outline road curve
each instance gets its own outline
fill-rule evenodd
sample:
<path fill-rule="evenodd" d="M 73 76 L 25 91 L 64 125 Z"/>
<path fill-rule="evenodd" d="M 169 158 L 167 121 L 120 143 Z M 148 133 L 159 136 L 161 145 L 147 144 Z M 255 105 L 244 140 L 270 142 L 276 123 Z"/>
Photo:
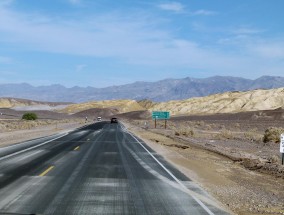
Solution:
<path fill-rule="evenodd" d="M 188 178 L 168 163 L 141 140 L 126 130 L 121 123 L 98 122 L 73 131 L 69 133 L 42 138 L 0 149 L 0 214 L 90 214 L 171 214 L 175 215 L 190 214 L 228 214 L 217 205 L 207 194 Z"/>

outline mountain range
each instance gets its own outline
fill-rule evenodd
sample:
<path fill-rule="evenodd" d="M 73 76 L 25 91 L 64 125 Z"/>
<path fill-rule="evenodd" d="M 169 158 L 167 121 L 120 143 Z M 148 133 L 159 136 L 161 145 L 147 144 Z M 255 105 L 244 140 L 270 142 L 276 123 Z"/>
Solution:
<path fill-rule="evenodd" d="M 167 79 L 155 82 L 137 82 L 130 84 L 102 88 L 88 87 L 80 87 L 76 86 L 71 88 L 67 88 L 61 85 L 40 86 L 36 87 L 26 83 L 18 84 L 0 84 L 0 97 L 10 97 L 53 102 L 76 102 L 74 103 L 98 100 L 129 99 L 139 100 L 146 99 L 158 102 L 173 100 L 177 100 L 206 96 L 213 94 L 234 91 L 244 91 L 258 89 L 270 89 L 284 87 L 284 77 L 272 76 L 263 76 L 254 80 L 237 77 L 223 76 L 215 76 L 213 77 L 199 79 L 195 78 L 171 79 Z"/>

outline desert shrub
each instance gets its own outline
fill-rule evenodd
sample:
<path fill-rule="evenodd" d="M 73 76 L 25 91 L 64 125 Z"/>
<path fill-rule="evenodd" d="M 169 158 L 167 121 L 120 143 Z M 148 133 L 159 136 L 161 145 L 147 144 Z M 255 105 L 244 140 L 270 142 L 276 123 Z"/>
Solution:
<path fill-rule="evenodd" d="M 271 142 L 279 143 L 280 141 L 280 136 L 283 132 L 284 134 L 284 128 L 271 127 L 267 129 L 266 129 L 263 137 L 263 141 L 264 143 Z"/>
<path fill-rule="evenodd" d="M 183 128 L 175 130 L 175 135 L 178 136 L 182 135 L 187 137 L 190 136 L 194 136 L 194 131 L 190 128 Z"/>
<path fill-rule="evenodd" d="M 170 122 L 169 121 L 167 125 L 168 129 L 172 129 L 172 130 L 176 129 L 176 125 L 174 123 Z"/>
<path fill-rule="evenodd" d="M 27 113 L 23 114 L 22 119 L 27 120 L 36 120 L 38 118 L 36 114 L 31 112 L 32 113 Z"/>
<path fill-rule="evenodd" d="M 222 129 L 219 135 L 220 135 L 221 138 L 229 139 L 233 139 L 233 135 L 231 131 L 226 129 Z"/>
<path fill-rule="evenodd" d="M 251 131 L 245 132 L 244 135 L 245 140 L 248 140 L 252 142 L 259 142 L 263 139 L 261 134 L 259 134 L 255 132 L 252 130 Z"/>
<path fill-rule="evenodd" d="M 6 127 L 4 124 L 0 123 L 0 130 L 4 130 Z"/>
<path fill-rule="evenodd" d="M 205 128 L 205 129 L 210 130 L 212 130 L 212 126 L 209 124 L 207 124 Z"/>
<path fill-rule="evenodd" d="M 196 121 L 196 126 L 201 126 L 202 128 L 205 124 L 205 122 L 203 121 Z"/>
<path fill-rule="evenodd" d="M 184 136 L 194 136 L 194 132 L 193 129 L 189 129 L 191 128 L 187 129 L 184 131 Z"/>

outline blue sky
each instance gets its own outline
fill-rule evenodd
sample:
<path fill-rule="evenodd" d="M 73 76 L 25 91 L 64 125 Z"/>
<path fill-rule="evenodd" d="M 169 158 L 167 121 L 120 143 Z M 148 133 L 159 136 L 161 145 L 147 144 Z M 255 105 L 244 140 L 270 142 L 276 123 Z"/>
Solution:
<path fill-rule="evenodd" d="M 203 78 L 217 75 L 236 76 L 254 79 L 264 75 L 284 76 L 284 0 L 186 0 L 176 1 L 132 0 L 0 0 L 0 83 L 19 83 L 26 82 L 36 86 L 42 85 L 61 84 L 68 87 L 77 86 L 84 86 L 101 87 L 131 83 L 137 81 L 155 81 L 170 78 L 181 78 L 188 77 Z"/>

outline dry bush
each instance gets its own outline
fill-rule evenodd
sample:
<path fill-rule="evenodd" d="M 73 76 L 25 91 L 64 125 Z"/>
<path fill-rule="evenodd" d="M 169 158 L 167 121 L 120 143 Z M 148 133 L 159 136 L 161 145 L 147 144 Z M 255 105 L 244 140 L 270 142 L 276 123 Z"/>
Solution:
<path fill-rule="evenodd" d="M 58 123 L 69 123 L 73 121 L 74 122 L 78 122 L 78 120 L 73 120 L 63 119 L 61 120 L 40 120 L 34 121 L 18 120 L 1 122 L 0 125 L 0 130 L 4 131 L 8 131 L 20 129 L 31 129 L 39 126 L 43 126 L 52 125 Z"/>
<path fill-rule="evenodd" d="M 175 131 L 175 135 L 178 136 L 180 136 L 180 133 L 177 131 Z"/>
<path fill-rule="evenodd" d="M 222 137 L 224 137 L 226 139 L 233 139 L 233 135 L 231 131 L 226 129 L 223 129 L 221 132 Z"/>
<path fill-rule="evenodd" d="M 250 130 L 252 131 L 245 132 L 244 135 L 245 140 L 248 140 L 252 142 L 261 142 L 263 138 L 263 135 L 260 134 L 255 132 L 256 131 Z"/>
<path fill-rule="evenodd" d="M 234 137 L 231 131 L 226 129 L 222 129 L 221 132 L 215 135 L 215 138 L 220 139 L 233 139 Z"/>
<path fill-rule="evenodd" d="M 167 124 L 167 128 L 172 130 L 176 129 L 176 127 L 175 123 L 169 121 Z"/>
<path fill-rule="evenodd" d="M 213 129 L 211 125 L 210 124 L 206 124 L 206 125 L 205 129 L 208 130 L 212 130 Z"/>
<path fill-rule="evenodd" d="M 280 141 L 280 136 L 283 132 L 284 134 L 284 128 L 280 127 L 280 128 L 275 127 L 271 127 L 267 129 L 266 129 L 263 137 L 263 141 L 264 143 L 271 142 L 279 143 Z"/>
<path fill-rule="evenodd" d="M 193 126 L 197 123 L 196 122 L 192 121 L 187 121 L 186 126 L 191 127 L 195 127 Z"/>
<path fill-rule="evenodd" d="M 211 125 L 212 130 L 213 129 L 214 129 L 218 128 L 217 124 L 213 123 Z"/>
<path fill-rule="evenodd" d="M 205 123 L 204 121 L 197 121 L 195 122 L 196 128 L 198 126 L 202 127 L 206 124 Z"/>
<path fill-rule="evenodd" d="M 189 128 L 179 128 L 181 129 L 176 129 L 175 131 L 175 135 L 178 136 L 182 135 L 187 137 L 192 136 L 190 137 L 194 136 L 194 132 L 193 129 Z"/>
<path fill-rule="evenodd" d="M 5 130 L 6 126 L 4 124 L 0 123 L 0 129 L 1 131 Z"/>

